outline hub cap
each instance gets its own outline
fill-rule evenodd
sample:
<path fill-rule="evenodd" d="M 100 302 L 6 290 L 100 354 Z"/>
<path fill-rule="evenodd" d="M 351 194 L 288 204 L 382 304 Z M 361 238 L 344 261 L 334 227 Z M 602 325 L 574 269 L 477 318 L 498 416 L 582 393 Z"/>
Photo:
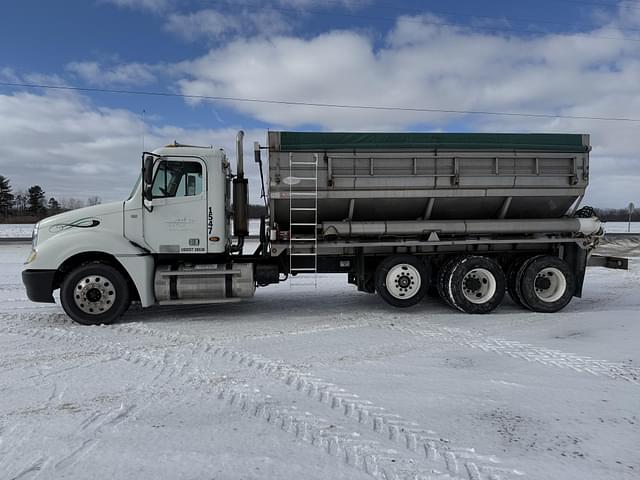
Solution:
<path fill-rule="evenodd" d="M 534 284 L 535 294 L 542 301 L 551 303 L 560 299 L 566 291 L 567 285 L 566 279 L 563 273 L 557 268 L 549 267 L 538 272 Z"/>
<path fill-rule="evenodd" d="M 496 280 L 493 274 L 488 270 L 481 268 L 475 268 L 477 269 L 470 270 L 464 277 L 462 281 L 462 291 L 465 298 L 470 302 L 476 304 L 483 304 L 493 298 L 496 292 Z"/>
<path fill-rule="evenodd" d="M 87 276 L 80 280 L 76 285 L 73 293 L 76 306 L 84 313 L 92 315 L 98 315 L 104 313 L 113 307 L 116 296 L 115 288 L 110 280 L 103 276 L 95 275 L 97 276 Z"/>
<path fill-rule="evenodd" d="M 385 280 L 385 284 L 388 291 L 394 298 L 401 299 L 409 299 L 413 297 L 419 292 L 421 285 L 421 276 L 419 271 L 413 266 L 409 264 L 398 264 L 389 270 Z"/>

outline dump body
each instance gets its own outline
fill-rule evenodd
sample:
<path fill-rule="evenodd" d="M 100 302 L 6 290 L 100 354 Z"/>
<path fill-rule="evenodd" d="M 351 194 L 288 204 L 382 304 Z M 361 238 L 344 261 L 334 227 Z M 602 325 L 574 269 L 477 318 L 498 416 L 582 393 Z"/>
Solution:
<path fill-rule="evenodd" d="M 355 222 L 380 221 L 450 220 L 558 218 L 566 214 L 583 195 L 588 184 L 590 146 L 588 135 L 560 134 L 338 133 L 269 132 L 269 183 L 272 227 L 287 230 L 290 222 L 289 199 L 292 191 L 297 192 L 296 206 L 303 208 L 316 200 L 315 194 L 305 200 L 303 192 L 317 192 L 317 223 L 351 220 Z"/>

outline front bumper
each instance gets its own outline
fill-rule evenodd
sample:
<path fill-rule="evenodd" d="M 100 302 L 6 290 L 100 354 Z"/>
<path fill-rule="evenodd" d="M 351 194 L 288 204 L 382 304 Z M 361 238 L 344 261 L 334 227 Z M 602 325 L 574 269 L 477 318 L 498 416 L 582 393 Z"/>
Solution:
<path fill-rule="evenodd" d="M 34 302 L 55 303 L 52 293 L 55 274 L 56 274 L 56 270 L 34 270 L 24 270 L 22 273 L 22 280 L 25 287 L 28 298 Z"/>

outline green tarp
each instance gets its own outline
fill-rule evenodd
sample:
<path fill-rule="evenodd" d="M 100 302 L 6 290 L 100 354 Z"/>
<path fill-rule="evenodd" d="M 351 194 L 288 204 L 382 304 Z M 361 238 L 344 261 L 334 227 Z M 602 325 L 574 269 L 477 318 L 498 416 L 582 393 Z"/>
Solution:
<path fill-rule="evenodd" d="M 524 134 L 502 133 L 357 133 L 343 132 L 335 133 L 313 132 L 271 132 L 280 134 L 280 151 L 320 151 L 335 150 L 352 151 L 412 149 L 416 150 L 429 149 L 456 150 L 524 150 L 570 152 L 589 152 L 588 136 L 576 134 Z"/>

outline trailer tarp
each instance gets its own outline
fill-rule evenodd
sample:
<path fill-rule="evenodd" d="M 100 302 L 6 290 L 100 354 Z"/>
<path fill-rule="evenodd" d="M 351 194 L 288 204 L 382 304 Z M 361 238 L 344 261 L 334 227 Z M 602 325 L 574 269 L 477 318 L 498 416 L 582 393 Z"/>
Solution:
<path fill-rule="evenodd" d="M 572 152 L 582 153 L 590 150 L 589 135 L 533 133 L 529 134 L 511 133 L 395 133 L 309 132 L 269 132 L 273 134 L 279 134 L 279 144 L 269 143 L 279 151 L 320 151 L 339 150 L 343 151 L 394 150 L 423 150 L 427 149 L 450 150 L 518 150 Z"/>

